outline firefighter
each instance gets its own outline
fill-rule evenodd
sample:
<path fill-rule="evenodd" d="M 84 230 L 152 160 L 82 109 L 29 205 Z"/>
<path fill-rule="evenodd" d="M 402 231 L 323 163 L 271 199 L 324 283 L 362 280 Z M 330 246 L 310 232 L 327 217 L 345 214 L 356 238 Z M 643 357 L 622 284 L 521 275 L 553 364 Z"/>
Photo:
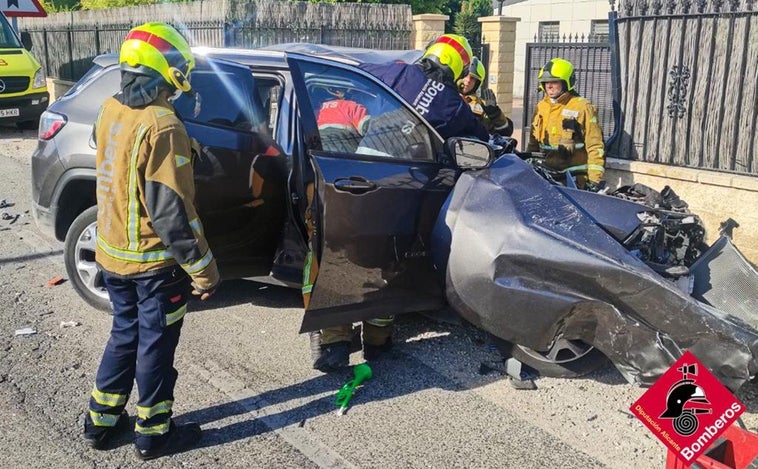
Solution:
<path fill-rule="evenodd" d="M 101 269 L 113 309 L 112 329 L 97 374 L 84 424 L 84 438 L 93 448 L 104 449 L 115 434 L 126 429 L 128 417 L 124 409 L 136 379 L 139 394 L 134 443 L 137 457 L 144 461 L 182 450 L 195 444 L 202 434 L 196 422 L 177 426 L 171 418 L 177 372 L 172 365 L 190 292 L 204 300 L 214 293 L 220 282 L 216 261 L 203 234 L 203 227 L 193 204 L 194 194 L 191 143 L 184 126 L 173 110 L 172 99 L 180 94 L 192 92 L 188 77 L 195 64 L 189 45 L 177 30 L 164 23 L 152 22 L 133 28 L 120 47 L 121 90 L 103 104 L 95 125 L 97 186 L 97 235 L 96 262 Z"/>
<path fill-rule="evenodd" d="M 486 142 L 489 138 L 487 130 L 459 95 L 456 83 L 467 71 L 473 55 L 468 41 L 462 36 L 447 33 L 429 44 L 419 63 L 362 64 L 360 67 L 383 81 L 410 103 L 445 139 L 456 136 L 471 136 Z M 311 334 L 311 350 L 314 368 L 324 372 L 331 372 L 348 365 L 352 335 L 352 323 L 343 326 L 325 329 Z M 392 348 L 393 315 L 383 317 L 363 322 L 363 355 L 366 362 L 375 360 Z M 372 117 L 361 145 L 370 148 L 372 138 L 382 142 L 382 147 L 386 147 L 386 128 L 398 125 L 391 112 Z M 312 245 L 304 269 L 303 295 L 306 309 L 318 270 L 318 263 Z M 307 223 L 312 242 L 314 230 L 312 219 L 306 212 Z M 309 189 L 308 199 L 313 200 L 313 188 Z M 402 133 L 391 133 L 399 139 Z"/>
<path fill-rule="evenodd" d="M 502 110 L 498 107 L 494 93 L 488 89 L 481 90 L 482 97 L 477 95 L 477 91 L 484 82 L 486 75 L 484 64 L 476 57 L 473 57 L 466 76 L 458 81 L 458 87 L 461 95 L 464 100 L 470 107 L 473 113 L 481 119 L 490 134 L 500 135 L 506 137 L 510 137 L 513 132 L 513 122 L 505 116 Z"/>
<path fill-rule="evenodd" d="M 324 150 L 340 152 L 354 152 L 357 148 L 362 136 L 365 135 L 370 117 L 366 107 L 352 100 L 346 98 L 347 90 L 343 88 L 329 87 L 326 91 L 334 98 L 323 102 L 317 116 L 317 123 Z"/>
<path fill-rule="evenodd" d="M 576 80 L 573 64 L 563 59 L 555 58 L 545 64 L 540 70 L 538 75 L 539 89 L 545 93 L 544 99 L 538 103 L 531 125 L 531 132 L 527 151 L 534 152 L 542 151 L 545 155 L 545 165 L 552 169 L 560 171 L 566 170 L 575 176 L 578 187 L 597 191 L 602 185 L 605 164 L 603 136 L 595 107 L 586 99 L 580 96 L 575 90 Z"/>

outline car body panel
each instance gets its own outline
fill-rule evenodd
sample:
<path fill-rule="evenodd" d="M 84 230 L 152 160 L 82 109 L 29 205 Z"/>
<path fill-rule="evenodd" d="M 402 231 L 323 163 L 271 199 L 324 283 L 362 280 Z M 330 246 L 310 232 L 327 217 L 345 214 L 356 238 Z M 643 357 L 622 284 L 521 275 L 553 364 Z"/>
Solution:
<path fill-rule="evenodd" d="M 536 174 L 529 165 L 514 155 L 504 155 L 488 170 L 465 173 L 456 185 L 446 212 L 440 214 L 437 231 L 449 230 L 450 247 L 446 271 L 447 296 L 450 304 L 468 320 L 498 337 L 538 350 L 547 350 L 556 338 L 581 340 L 600 349 L 630 381 L 649 385 L 676 360 L 684 349 L 692 351 L 732 390 L 757 372 L 755 354 L 758 349 L 758 332 L 734 316 L 698 301 L 671 281 L 663 278 L 622 246 L 588 212 L 577 206 L 567 193 Z"/>

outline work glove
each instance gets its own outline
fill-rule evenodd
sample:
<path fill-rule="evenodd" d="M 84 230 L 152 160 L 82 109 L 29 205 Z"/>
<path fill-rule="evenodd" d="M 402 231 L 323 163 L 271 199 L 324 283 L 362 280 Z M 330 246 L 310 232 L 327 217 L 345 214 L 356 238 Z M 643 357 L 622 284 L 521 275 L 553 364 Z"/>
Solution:
<path fill-rule="evenodd" d="M 500 108 L 496 105 L 490 104 L 485 104 L 483 107 L 484 112 L 490 119 L 494 119 L 498 117 L 502 112 Z"/>
<path fill-rule="evenodd" d="M 555 152 L 560 159 L 568 161 L 572 158 L 575 149 L 575 145 L 573 141 L 569 141 L 565 142 L 562 140 L 559 144 Z"/>
<path fill-rule="evenodd" d="M 484 88 L 486 89 L 482 89 L 480 94 L 482 99 L 486 103 L 490 105 L 497 106 L 497 101 L 495 93 L 490 89 L 488 88 Z"/>
<path fill-rule="evenodd" d="M 200 297 L 200 300 L 205 300 L 212 296 L 218 288 L 221 282 L 221 280 L 215 258 L 210 264 L 201 271 L 192 275 L 191 274 L 192 295 Z"/>
<path fill-rule="evenodd" d="M 592 180 L 587 180 L 585 183 L 585 190 L 592 192 L 600 192 L 604 190 L 606 186 L 606 182 L 602 180 L 598 182 L 590 181 Z"/>

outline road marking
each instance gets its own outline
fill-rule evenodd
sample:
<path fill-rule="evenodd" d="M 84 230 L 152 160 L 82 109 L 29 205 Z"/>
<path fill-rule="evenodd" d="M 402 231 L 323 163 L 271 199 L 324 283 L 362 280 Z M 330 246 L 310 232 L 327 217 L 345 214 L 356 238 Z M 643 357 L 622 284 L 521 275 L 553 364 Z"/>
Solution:
<path fill-rule="evenodd" d="M 328 469 L 358 469 L 355 465 L 325 444 L 311 432 L 299 427 L 298 423 L 286 425 L 287 419 L 281 416 L 286 414 L 286 407 L 280 404 L 274 404 L 258 397 L 260 393 L 248 388 L 244 382 L 224 369 L 220 364 L 214 361 L 206 361 L 203 366 L 194 363 L 190 365 L 188 371 L 197 375 L 206 380 L 213 386 L 233 400 L 235 404 L 246 410 L 251 416 L 281 437 L 288 443 L 321 468 Z M 313 396 L 318 398 L 323 396 Z"/>

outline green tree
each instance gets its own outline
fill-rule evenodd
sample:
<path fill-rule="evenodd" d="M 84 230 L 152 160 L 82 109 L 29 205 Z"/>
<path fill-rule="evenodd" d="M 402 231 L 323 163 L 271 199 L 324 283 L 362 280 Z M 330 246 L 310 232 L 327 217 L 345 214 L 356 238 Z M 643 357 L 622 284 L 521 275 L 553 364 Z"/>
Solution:
<path fill-rule="evenodd" d="M 478 22 L 478 18 L 484 16 L 490 16 L 494 13 L 491 0 L 466 0 L 461 3 L 460 12 L 455 15 L 453 30 L 454 32 L 467 38 L 476 54 L 481 49 L 481 23 Z"/>

